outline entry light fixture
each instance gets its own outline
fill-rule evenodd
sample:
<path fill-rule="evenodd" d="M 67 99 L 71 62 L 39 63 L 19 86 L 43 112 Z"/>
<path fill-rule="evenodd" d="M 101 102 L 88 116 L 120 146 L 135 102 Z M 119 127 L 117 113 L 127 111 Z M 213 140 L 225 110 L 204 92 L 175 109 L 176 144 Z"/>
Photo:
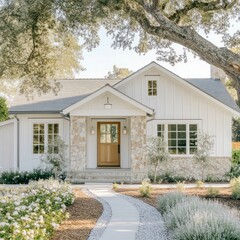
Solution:
<path fill-rule="evenodd" d="M 109 101 L 109 97 L 107 97 L 107 101 L 104 105 L 104 108 L 107 109 L 111 109 L 112 107 L 112 105 Z"/>
<path fill-rule="evenodd" d="M 123 131 L 122 131 L 125 136 L 127 133 L 127 129 L 125 125 L 123 128 Z"/>
<path fill-rule="evenodd" d="M 91 131 L 91 135 L 94 135 L 95 134 L 95 130 L 93 126 L 92 125 L 91 129 L 90 133 Z"/>

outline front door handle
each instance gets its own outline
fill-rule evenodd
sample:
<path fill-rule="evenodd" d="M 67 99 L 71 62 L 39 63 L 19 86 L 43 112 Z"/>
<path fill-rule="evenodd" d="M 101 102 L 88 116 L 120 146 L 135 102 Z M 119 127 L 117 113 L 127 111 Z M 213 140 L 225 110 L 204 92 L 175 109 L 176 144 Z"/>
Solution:
<path fill-rule="evenodd" d="M 118 144 L 118 154 L 120 154 L 120 144 Z"/>

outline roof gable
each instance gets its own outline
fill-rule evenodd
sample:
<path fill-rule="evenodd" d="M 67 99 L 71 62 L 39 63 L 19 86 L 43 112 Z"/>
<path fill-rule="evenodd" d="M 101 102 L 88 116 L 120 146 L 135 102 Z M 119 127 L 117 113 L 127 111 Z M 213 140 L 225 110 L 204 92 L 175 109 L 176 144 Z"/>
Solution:
<path fill-rule="evenodd" d="M 227 91 L 224 85 L 219 81 L 214 83 L 215 79 L 209 79 L 209 81 L 205 81 L 205 79 L 201 79 L 199 82 L 200 79 L 184 79 L 172 72 L 153 61 L 149 64 L 140 69 L 129 76 L 125 78 L 113 85 L 113 87 L 117 88 L 137 77 L 137 76 L 146 72 L 151 68 L 154 67 L 158 69 L 162 74 L 173 79 L 174 79 L 184 86 L 185 86 L 192 91 L 197 93 L 217 104 L 229 111 L 234 115 L 236 116 L 240 116 L 240 109 L 231 97 Z M 215 90 L 214 92 L 214 88 L 216 88 Z"/>
<path fill-rule="evenodd" d="M 107 92 L 108 92 L 116 96 L 139 109 L 151 115 L 154 113 L 154 110 L 140 103 L 124 94 L 107 84 L 103 87 L 89 95 L 85 98 L 68 107 L 61 112 L 65 115 L 68 114 L 72 111 L 89 102 L 99 96 Z"/>

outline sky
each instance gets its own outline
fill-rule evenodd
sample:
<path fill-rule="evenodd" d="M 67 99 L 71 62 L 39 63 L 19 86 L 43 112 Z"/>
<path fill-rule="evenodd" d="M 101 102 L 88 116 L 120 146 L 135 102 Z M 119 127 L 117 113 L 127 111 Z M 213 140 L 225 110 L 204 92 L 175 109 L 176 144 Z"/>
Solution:
<path fill-rule="evenodd" d="M 153 50 L 144 55 L 140 55 L 132 50 L 113 49 L 111 46 L 112 41 L 110 36 L 106 36 L 106 32 L 104 29 L 100 29 L 100 35 L 101 41 L 99 46 L 90 52 L 84 51 L 83 54 L 83 60 L 81 60 L 81 63 L 86 70 L 79 73 L 76 77 L 79 78 L 101 78 L 107 75 L 108 72 L 112 70 L 114 64 L 119 68 L 128 68 L 133 71 L 137 70 L 153 61 L 154 61 L 178 75 L 184 78 L 206 78 L 210 77 L 210 65 L 205 62 L 201 60 L 197 57 L 195 58 L 189 53 L 187 63 L 178 63 L 172 66 L 168 63 L 160 61 L 157 61 L 157 56 Z M 209 35 L 209 40 L 213 41 L 216 45 L 221 45 L 220 37 L 213 34 Z"/>

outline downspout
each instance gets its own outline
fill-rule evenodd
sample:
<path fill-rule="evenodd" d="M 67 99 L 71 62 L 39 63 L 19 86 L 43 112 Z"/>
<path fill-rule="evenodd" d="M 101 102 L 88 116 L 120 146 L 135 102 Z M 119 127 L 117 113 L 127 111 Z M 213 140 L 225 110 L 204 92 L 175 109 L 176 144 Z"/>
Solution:
<path fill-rule="evenodd" d="M 17 169 L 19 172 L 20 166 L 20 148 L 19 139 L 20 139 L 19 132 L 20 134 L 19 127 L 19 117 L 18 119 L 17 115 L 13 116 L 16 118 L 17 122 Z"/>

